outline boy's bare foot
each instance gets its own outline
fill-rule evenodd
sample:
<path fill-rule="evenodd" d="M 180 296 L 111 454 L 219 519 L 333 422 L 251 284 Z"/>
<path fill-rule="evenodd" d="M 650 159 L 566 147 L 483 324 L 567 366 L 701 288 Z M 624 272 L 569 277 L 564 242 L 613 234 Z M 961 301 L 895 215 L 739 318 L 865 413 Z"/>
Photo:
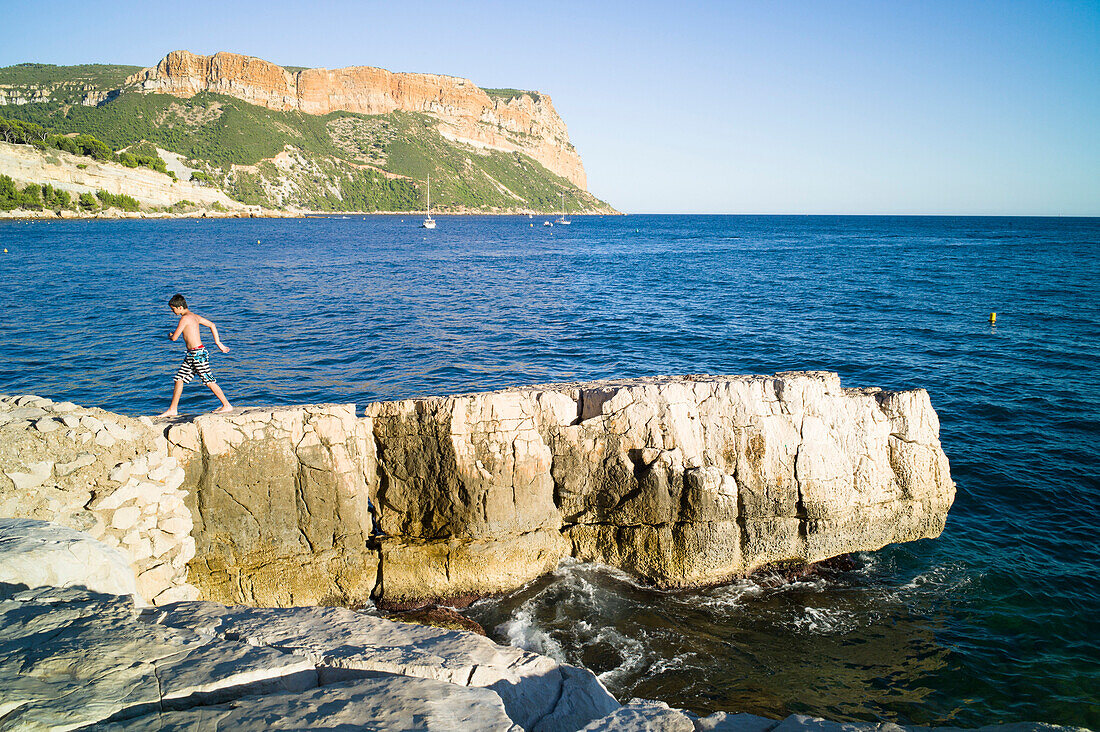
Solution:
<path fill-rule="evenodd" d="M 231 412 L 234 408 L 230 405 L 224 405 L 212 411 L 212 413 L 218 414 Z"/>
<path fill-rule="evenodd" d="M 163 418 L 167 417 L 178 416 L 178 411 L 170 409 L 156 416 L 156 418 Z"/>

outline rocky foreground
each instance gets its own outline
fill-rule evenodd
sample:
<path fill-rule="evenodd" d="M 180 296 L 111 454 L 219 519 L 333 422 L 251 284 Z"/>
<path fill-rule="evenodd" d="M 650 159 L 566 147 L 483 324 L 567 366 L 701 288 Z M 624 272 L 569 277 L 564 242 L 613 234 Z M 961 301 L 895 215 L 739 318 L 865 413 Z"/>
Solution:
<path fill-rule="evenodd" d="M 48 520 L 82 530 L 127 552 L 137 573 L 140 598 L 155 604 L 196 597 L 231 604 L 413 607 L 439 601 L 455 603 L 517 588 L 551 570 L 565 557 L 611 564 L 661 588 L 717 584 L 767 567 L 808 565 L 835 556 L 940 534 L 955 492 L 927 392 L 842 388 L 836 373 L 810 372 L 747 377 L 676 377 L 528 387 L 486 393 L 369 404 L 361 416 L 352 404 L 256 408 L 156 423 L 32 396 L 0 397 L 0 515 Z"/>
<path fill-rule="evenodd" d="M 517 588 L 570 557 L 613 564 L 658 587 L 719 583 L 766 567 L 807 565 L 840 554 L 939 534 L 955 494 L 934 411 L 924 390 L 843 389 L 836 374 L 811 372 L 747 377 L 680 377 L 548 386 L 371 404 L 360 415 L 352 404 L 259 408 L 157 422 L 27 395 L 0 398 L 0 729 L 662 730 L 690 731 L 901 730 L 897 725 L 838 724 L 796 715 L 782 721 L 722 712 L 703 718 L 644 699 L 620 705 L 590 672 L 463 631 L 422 627 L 379 618 L 376 607 L 410 607 L 441 599 L 453 602 Z M 1049 728 L 1031 723 L 1001 729 Z"/>
<path fill-rule="evenodd" d="M 796 714 L 780 722 L 747 714 L 717 713 L 701 718 L 658 702 L 637 699 L 621 706 L 590 672 L 536 654 L 498 645 L 479 635 L 406 624 L 377 617 L 370 608 L 360 612 L 332 607 L 265 609 L 186 600 L 144 610 L 133 603 L 136 584 L 124 553 L 84 534 L 56 524 L 25 519 L 0 519 L 0 729 L 9 730 L 283 730 L 316 729 L 547 732 L 561 731 L 744 732 L 903 732 L 894 724 L 838 724 Z M 1064 729 L 1038 723 L 991 728 L 1003 731 Z"/>

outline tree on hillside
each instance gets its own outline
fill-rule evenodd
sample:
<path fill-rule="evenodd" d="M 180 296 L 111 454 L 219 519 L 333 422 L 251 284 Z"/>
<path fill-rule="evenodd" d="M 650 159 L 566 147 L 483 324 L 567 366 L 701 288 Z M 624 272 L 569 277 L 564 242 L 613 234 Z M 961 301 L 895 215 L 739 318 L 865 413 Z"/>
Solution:
<path fill-rule="evenodd" d="M 2 134 L 5 142 L 16 144 L 25 144 L 28 142 L 25 124 L 19 121 L 0 118 L 0 134 Z"/>
<path fill-rule="evenodd" d="M 13 179 L 6 175 L 0 175 L 0 210 L 11 210 L 19 207 L 19 196 Z"/>
<path fill-rule="evenodd" d="M 23 190 L 20 196 L 20 207 L 29 209 L 40 210 L 44 207 L 41 195 L 42 190 L 37 184 L 28 184 Z"/>
<path fill-rule="evenodd" d="M 73 141 L 82 154 L 100 161 L 108 161 L 113 158 L 113 154 L 110 148 L 102 141 L 90 135 L 79 135 Z"/>

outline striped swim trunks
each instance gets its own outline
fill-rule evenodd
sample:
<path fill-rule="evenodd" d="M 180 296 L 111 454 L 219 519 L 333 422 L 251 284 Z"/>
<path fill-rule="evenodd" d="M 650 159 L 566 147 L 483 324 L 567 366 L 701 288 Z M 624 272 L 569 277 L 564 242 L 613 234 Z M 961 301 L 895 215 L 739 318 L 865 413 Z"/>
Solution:
<path fill-rule="evenodd" d="M 194 349 L 188 349 L 186 357 L 176 373 L 174 380 L 189 384 L 196 374 L 204 384 L 217 383 L 210 370 L 209 361 L 209 353 L 205 347 L 200 346 Z"/>

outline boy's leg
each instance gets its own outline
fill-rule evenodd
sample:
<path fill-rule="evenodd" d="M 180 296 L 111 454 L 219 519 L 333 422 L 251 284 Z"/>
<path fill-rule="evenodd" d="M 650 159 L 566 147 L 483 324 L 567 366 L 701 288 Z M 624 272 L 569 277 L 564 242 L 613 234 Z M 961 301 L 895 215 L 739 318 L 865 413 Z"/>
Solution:
<path fill-rule="evenodd" d="M 213 411 L 216 413 L 223 413 L 232 411 L 232 406 L 228 401 L 219 385 L 215 382 L 211 381 L 206 383 L 208 387 L 221 402 L 223 406 Z"/>
<path fill-rule="evenodd" d="M 174 416 L 178 414 L 178 404 L 181 397 L 184 382 L 180 380 L 176 380 L 174 383 L 174 387 L 173 396 L 169 408 L 164 412 L 157 416 L 159 417 Z"/>

